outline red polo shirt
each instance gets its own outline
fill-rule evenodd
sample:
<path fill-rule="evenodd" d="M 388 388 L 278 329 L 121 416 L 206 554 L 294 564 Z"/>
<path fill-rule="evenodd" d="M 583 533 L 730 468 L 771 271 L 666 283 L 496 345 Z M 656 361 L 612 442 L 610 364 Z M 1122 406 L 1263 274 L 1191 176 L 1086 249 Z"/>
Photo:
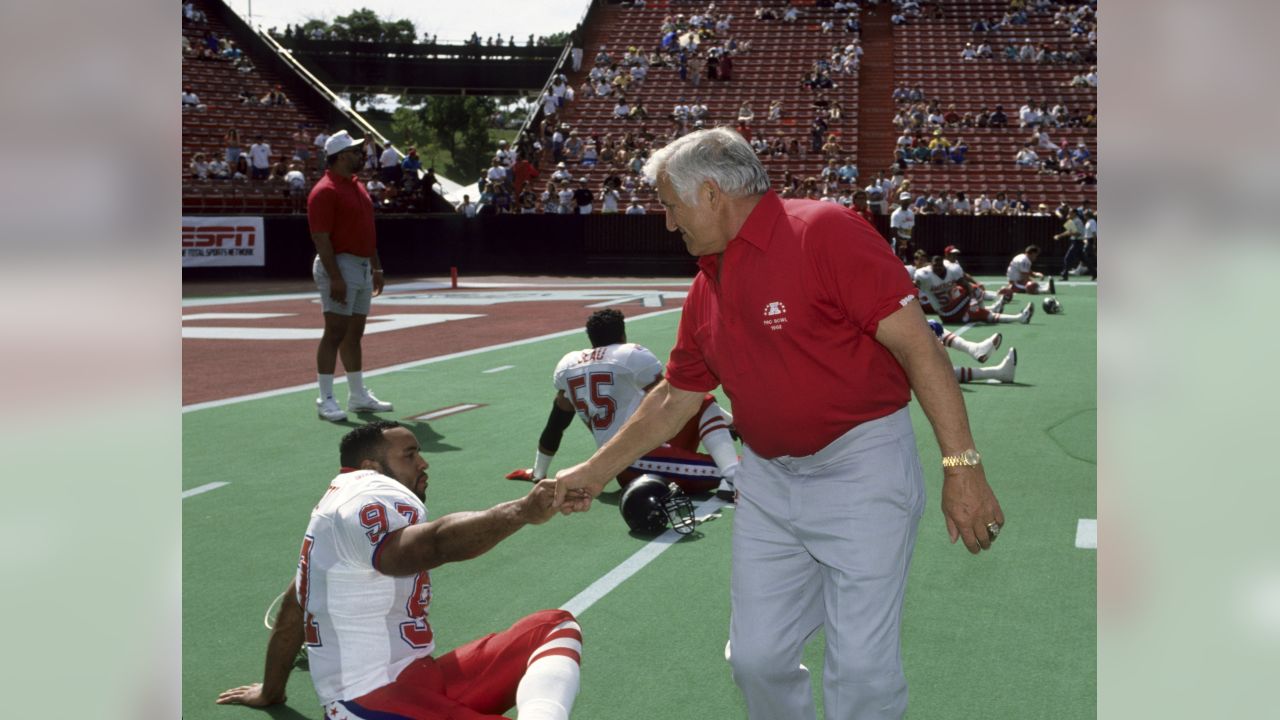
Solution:
<path fill-rule="evenodd" d="M 345 178 L 327 170 L 325 176 L 311 189 L 307 206 L 308 220 L 311 233 L 328 233 L 335 254 L 346 253 L 367 258 L 375 254 L 376 242 L 373 204 L 366 189 L 357 176 Z"/>
<path fill-rule="evenodd" d="M 883 238 L 863 218 L 834 204 L 805 200 L 782 200 L 771 190 L 760 201 L 722 256 L 704 256 L 685 303 L 676 341 L 665 376 L 678 389 L 702 393 L 722 384 L 730 400 L 738 431 L 752 450 L 764 457 L 812 455 L 859 423 L 889 415 L 909 403 L 910 391 L 905 373 L 890 352 L 874 339 L 879 322 L 916 297 L 916 289 Z"/>

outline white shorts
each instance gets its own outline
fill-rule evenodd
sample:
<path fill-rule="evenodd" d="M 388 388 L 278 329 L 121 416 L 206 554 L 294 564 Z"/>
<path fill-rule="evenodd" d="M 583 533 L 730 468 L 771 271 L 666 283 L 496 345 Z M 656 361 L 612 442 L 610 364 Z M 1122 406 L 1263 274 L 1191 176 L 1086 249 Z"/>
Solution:
<path fill-rule="evenodd" d="M 367 258 L 341 252 L 334 257 L 347 288 L 345 303 L 337 303 L 330 296 L 330 281 L 328 273 L 317 254 L 313 262 L 313 276 L 321 297 L 323 312 L 346 316 L 355 315 L 369 315 L 373 290 L 371 260 Z"/>

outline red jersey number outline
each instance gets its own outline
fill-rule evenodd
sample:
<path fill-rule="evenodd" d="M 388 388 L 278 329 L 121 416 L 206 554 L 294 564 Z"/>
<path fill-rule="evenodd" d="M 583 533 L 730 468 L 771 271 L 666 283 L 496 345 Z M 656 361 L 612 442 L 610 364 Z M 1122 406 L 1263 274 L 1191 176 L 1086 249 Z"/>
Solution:
<path fill-rule="evenodd" d="M 602 392 L 601 387 L 614 385 L 613 372 L 592 372 L 587 375 L 571 377 L 567 381 L 570 399 L 586 422 L 597 431 L 607 429 L 613 424 L 617 409 L 616 403 L 611 396 Z M 579 391 L 589 386 L 588 394 L 591 404 L 581 397 Z M 599 408 L 600 414 L 593 413 L 593 408 Z"/>
<path fill-rule="evenodd" d="M 297 589 L 298 598 L 304 613 L 304 628 L 306 646 L 317 647 L 322 646 L 318 624 L 313 613 L 308 611 L 310 558 L 314 543 L 314 536 L 306 535 L 300 552 L 299 571 L 299 581 Z"/>

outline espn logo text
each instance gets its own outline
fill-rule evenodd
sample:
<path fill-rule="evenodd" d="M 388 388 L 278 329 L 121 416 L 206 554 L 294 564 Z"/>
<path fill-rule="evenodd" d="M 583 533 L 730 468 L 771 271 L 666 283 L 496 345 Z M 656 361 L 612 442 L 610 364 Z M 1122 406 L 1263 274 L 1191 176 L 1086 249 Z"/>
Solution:
<path fill-rule="evenodd" d="M 206 257 L 215 256 L 254 255 L 257 242 L 258 229 L 252 225 L 217 225 L 195 226 L 183 225 L 182 230 L 182 245 L 184 257 Z"/>

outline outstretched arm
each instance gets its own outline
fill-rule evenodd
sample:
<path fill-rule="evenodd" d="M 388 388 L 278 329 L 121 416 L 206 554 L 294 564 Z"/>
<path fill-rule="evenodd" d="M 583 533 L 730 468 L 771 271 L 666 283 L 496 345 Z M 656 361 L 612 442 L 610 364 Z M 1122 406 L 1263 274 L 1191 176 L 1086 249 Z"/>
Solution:
<path fill-rule="evenodd" d="M 704 394 L 680 389 L 663 380 L 649 391 L 638 409 L 611 440 L 599 449 L 586 462 L 559 472 L 556 477 L 555 504 L 565 513 L 590 509 L 591 501 L 609 481 L 637 458 L 671 438 L 700 409 Z M 574 490 L 584 491 L 572 495 L 566 499 L 566 494 Z"/>
<path fill-rule="evenodd" d="M 409 526 L 391 533 L 383 540 L 375 561 L 376 569 L 386 575 L 397 576 L 411 575 L 446 563 L 474 558 L 486 552 L 527 524 L 541 524 L 556 514 L 553 505 L 555 481 L 544 478 L 525 497 L 497 505 L 484 511 L 451 513 L 434 521 Z"/>
<path fill-rule="evenodd" d="M 929 328 L 917 302 L 912 302 L 880 321 L 875 338 L 895 356 L 906 373 L 912 389 L 931 424 L 943 456 L 956 455 L 974 447 L 963 399 L 945 351 Z M 992 545 L 987 523 L 994 522 L 1004 525 L 1004 517 L 998 501 L 987 482 L 983 466 L 945 468 L 942 496 L 942 508 L 952 542 L 961 537 L 970 552 L 976 554 Z"/>
<path fill-rule="evenodd" d="M 255 707 L 264 707 L 284 702 L 287 698 L 285 694 L 288 678 L 293 668 L 294 660 L 304 641 L 303 612 L 297 600 L 295 582 L 291 581 L 285 593 L 269 639 L 264 670 L 263 682 L 234 688 L 224 691 L 216 700 L 216 704 L 239 704 Z"/>

